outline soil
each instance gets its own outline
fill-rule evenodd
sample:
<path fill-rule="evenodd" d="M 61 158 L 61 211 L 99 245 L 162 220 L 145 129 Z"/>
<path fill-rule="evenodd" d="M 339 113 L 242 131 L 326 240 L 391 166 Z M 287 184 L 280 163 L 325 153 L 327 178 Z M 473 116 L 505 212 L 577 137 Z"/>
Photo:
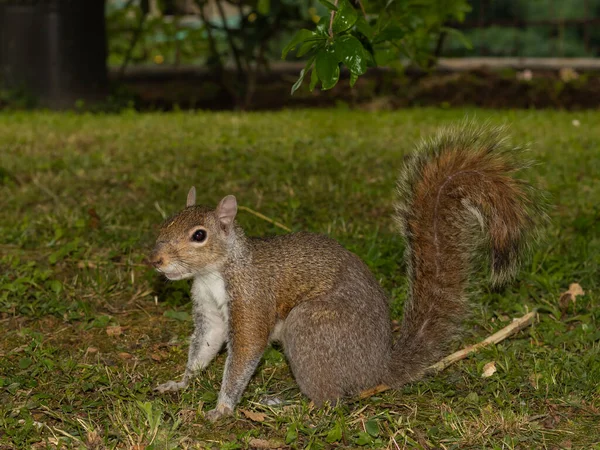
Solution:
<path fill-rule="evenodd" d="M 296 66 L 264 74 L 257 79 L 255 92 L 247 106 L 235 100 L 216 77 L 204 71 L 187 70 L 149 71 L 140 70 L 114 81 L 120 96 L 129 98 L 137 109 L 170 110 L 176 108 L 186 109 L 190 108 L 216 110 L 242 109 L 253 110 L 275 110 L 285 108 L 314 107 L 329 107 L 343 104 L 353 107 L 368 109 L 394 109 L 415 106 L 436 106 L 447 107 L 474 106 L 486 108 L 555 108 L 571 110 L 596 109 L 600 106 L 600 71 L 578 72 L 571 70 L 550 70 L 520 71 L 512 69 L 499 69 L 483 68 L 460 71 L 437 71 L 429 73 L 411 70 L 401 74 L 387 70 L 372 70 L 358 80 L 353 89 L 348 86 L 348 74 L 343 74 L 339 83 L 332 90 L 308 92 L 308 81 L 291 97 L 290 90 L 298 75 Z"/>

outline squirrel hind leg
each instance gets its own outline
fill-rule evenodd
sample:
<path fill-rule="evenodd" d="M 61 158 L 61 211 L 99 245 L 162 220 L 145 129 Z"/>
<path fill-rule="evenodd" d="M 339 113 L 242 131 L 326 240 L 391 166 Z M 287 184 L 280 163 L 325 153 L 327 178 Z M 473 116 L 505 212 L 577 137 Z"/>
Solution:
<path fill-rule="evenodd" d="M 312 300 L 299 305 L 292 310 L 285 321 L 282 336 L 284 350 L 292 371 L 301 391 L 319 407 L 326 401 L 334 401 L 345 396 L 350 396 L 381 383 L 386 376 L 390 353 L 391 337 L 389 330 L 389 320 L 386 315 L 381 324 L 377 323 L 366 326 L 364 319 L 380 321 L 369 316 L 369 312 L 344 310 L 333 300 Z"/>

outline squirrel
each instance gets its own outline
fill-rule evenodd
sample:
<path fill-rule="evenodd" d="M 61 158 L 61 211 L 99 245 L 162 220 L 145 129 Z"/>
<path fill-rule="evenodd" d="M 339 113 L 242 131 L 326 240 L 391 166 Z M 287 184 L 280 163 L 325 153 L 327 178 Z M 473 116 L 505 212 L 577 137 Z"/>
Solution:
<path fill-rule="evenodd" d="M 467 287 L 478 256 L 485 256 L 490 266 L 491 283 L 497 285 L 512 279 L 532 231 L 538 205 L 531 185 L 513 175 L 524 166 L 515 157 L 519 149 L 508 145 L 501 128 L 464 125 L 441 131 L 435 138 L 421 142 L 415 153 L 407 157 L 397 183 L 398 197 L 394 217 L 406 242 L 405 258 L 409 284 L 399 335 L 393 338 L 388 297 L 364 262 L 328 236 L 303 232 L 260 238 L 246 236 L 235 220 L 238 204 L 232 194 L 223 198 L 215 209 L 196 205 L 196 188 L 190 188 L 185 209 L 163 222 L 150 261 L 169 280 L 193 279 L 191 293 L 195 328 L 191 337 L 187 365 L 181 381 L 169 381 L 155 388 L 161 393 L 185 388 L 197 371 L 206 367 L 225 344 L 228 352 L 216 407 L 205 415 L 211 421 L 232 414 L 270 341 L 279 341 L 301 391 L 318 406 L 384 384 L 396 389 L 423 376 L 427 368 L 439 359 L 460 331 L 460 324 L 467 314 Z"/>

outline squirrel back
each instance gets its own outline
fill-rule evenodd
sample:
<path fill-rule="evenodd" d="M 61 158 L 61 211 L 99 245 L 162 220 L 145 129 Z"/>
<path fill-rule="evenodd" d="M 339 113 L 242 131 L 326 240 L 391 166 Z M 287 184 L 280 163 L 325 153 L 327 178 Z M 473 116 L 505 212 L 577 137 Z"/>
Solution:
<path fill-rule="evenodd" d="M 515 173 L 526 166 L 518 158 L 519 149 L 511 147 L 503 136 L 503 128 L 476 127 L 468 123 L 459 127 L 443 130 L 437 137 L 423 143 L 408 159 L 397 183 L 398 200 L 395 217 L 406 240 L 406 255 L 409 289 L 400 334 L 394 343 L 389 384 L 396 387 L 420 377 L 428 366 L 440 359 L 460 330 L 460 322 L 466 317 L 468 284 L 475 266 L 491 265 L 491 284 L 498 285 L 510 280 L 516 273 L 523 251 L 531 240 L 529 236 L 533 230 L 534 218 L 540 213 L 540 203 L 536 203 L 535 190 L 525 182 L 514 177 Z"/>

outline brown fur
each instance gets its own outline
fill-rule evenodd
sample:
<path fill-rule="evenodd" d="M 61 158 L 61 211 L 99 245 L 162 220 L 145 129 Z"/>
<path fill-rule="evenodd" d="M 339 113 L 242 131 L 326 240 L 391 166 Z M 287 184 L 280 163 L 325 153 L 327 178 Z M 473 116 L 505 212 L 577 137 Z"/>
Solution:
<path fill-rule="evenodd" d="M 534 205 L 527 186 L 511 176 L 517 168 L 511 153 L 497 132 L 465 127 L 441 135 L 436 141 L 426 144 L 409 160 L 398 185 L 401 200 L 397 207 L 397 219 L 406 237 L 410 290 L 399 338 L 393 343 L 390 325 L 388 299 L 372 274 L 359 258 L 328 237 L 307 233 L 298 233 L 264 239 L 248 238 L 233 222 L 236 201 L 228 196 L 215 211 L 193 205 L 196 191 L 188 195 L 188 208 L 163 224 L 152 259 L 159 270 L 172 271 L 180 266 L 186 277 L 202 278 L 205 272 L 217 273 L 223 279 L 228 298 L 228 357 L 217 408 L 209 416 L 214 419 L 231 411 L 239 400 L 277 325 L 282 325 L 280 339 L 300 389 L 318 405 L 384 383 L 397 386 L 421 376 L 425 368 L 436 360 L 456 334 L 466 309 L 466 290 L 473 258 L 481 247 L 490 249 L 493 282 L 503 282 L 515 273 L 519 253 L 531 228 Z M 190 237 L 199 227 L 208 231 L 207 241 L 201 244 L 190 243 Z M 196 334 L 209 333 L 200 312 L 196 321 Z M 185 387 L 191 372 L 190 368 L 178 388 Z"/>

